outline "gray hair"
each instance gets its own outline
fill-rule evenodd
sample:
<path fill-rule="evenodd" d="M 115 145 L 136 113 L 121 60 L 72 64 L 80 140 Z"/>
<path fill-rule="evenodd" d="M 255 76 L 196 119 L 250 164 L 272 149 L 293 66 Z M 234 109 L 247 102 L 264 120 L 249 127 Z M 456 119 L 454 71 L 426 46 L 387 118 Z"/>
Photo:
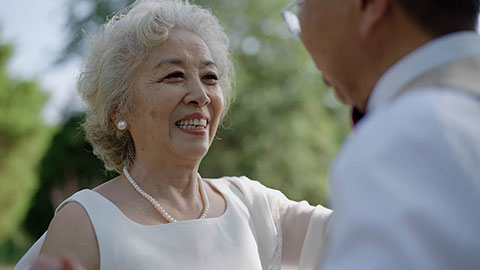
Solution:
<path fill-rule="evenodd" d="M 218 67 L 219 77 L 219 84 L 222 90 L 224 99 L 224 107 L 222 118 L 227 112 L 232 96 L 232 84 L 234 71 L 228 50 L 228 39 L 216 17 L 208 10 L 182 0 L 138 0 L 134 3 L 111 17 L 104 26 L 92 39 L 89 54 L 84 69 L 78 80 L 78 90 L 81 96 L 87 104 L 86 118 L 83 124 L 87 140 L 92 144 L 94 154 L 103 161 L 107 170 L 114 170 L 121 173 L 123 166 L 131 166 L 135 158 L 135 148 L 133 140 L 129 132 L 118 130 L 112 116 L 121 115 L 130 111 L 132 85 L 130 80 L 134 72 L 146 58 L 150 48 L 164 44 L 172 27 L 179 27 L 193 32 L 205 42 L 210 51 L 214 61 Z"/>

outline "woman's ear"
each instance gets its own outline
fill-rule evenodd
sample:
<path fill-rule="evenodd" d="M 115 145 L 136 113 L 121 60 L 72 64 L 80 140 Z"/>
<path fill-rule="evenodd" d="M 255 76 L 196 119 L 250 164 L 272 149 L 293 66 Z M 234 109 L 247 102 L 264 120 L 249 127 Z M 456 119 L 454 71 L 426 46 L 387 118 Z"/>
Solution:
<path fill-rule="evenodd" d="M 118 130 L 123 131 L 127 129 L 128 125 L 127 119 L 126 119 L 124 114 L 120 112 L 119 111 L 119 106 L 117 105 L 112 105 L 109 111 L 109 116 L 114 124 Z"/>

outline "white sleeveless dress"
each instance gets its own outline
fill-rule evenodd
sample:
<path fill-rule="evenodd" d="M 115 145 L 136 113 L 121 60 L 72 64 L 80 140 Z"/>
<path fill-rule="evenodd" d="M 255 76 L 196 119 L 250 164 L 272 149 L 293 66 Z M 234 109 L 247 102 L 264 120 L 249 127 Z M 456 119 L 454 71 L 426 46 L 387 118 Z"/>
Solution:
<path fill-rule="evenodd" d="M 119 269 L 268 269 L 279 269 L 281 263 L 282 237 L 281 229 L 282 219 L 288 208 L 302 215 L 308 214 L 306 221 L 312 226 L 309 235 L 314 238 L 309 241 L 299 240 L 310 253 L 321 250 L 323 246 L 324 233 L 327 221 L 331 211 L 320 206 L 315 208 L 305 203 L 291 202 L 279 192 L 267 188 L 257 182 L 244 178 L 226 178 L 205 180 L 216 187 L 226 200 L 227 208 L 223 215 L 213 218 L 190 220 L 158 225 L 141 225 L 128 218 L 110 201 L 95 191 L 82 189 L 63 202 L 57 209 L 70 202 L 76 202 L 84 207 L 92 224 L 98 241 L 101 270 Z M 29 269 L 36 258 L 43 242 L 45 233 L 15 267 L 16 270 Z M 313 258 L 303 258 L 304 264 Z M 312 256 L 320 256 L 315 252 Z M 310 220 L 315 216 L 316 221 Z"/>

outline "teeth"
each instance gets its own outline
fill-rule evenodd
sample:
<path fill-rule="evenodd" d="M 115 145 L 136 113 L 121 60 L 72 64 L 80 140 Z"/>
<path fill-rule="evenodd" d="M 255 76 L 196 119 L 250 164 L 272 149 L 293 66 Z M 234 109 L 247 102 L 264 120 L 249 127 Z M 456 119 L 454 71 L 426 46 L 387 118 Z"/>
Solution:
<path fill-rule="evenodd" d="M 205 129 L 207 125 L 207 120 L 205 119 L 190 119 L 188 120 L 182 120 L 176 123 L 176 124 L 179 128 L 191 130 L 195 129 L 197 130 L 201 129 Z"/>

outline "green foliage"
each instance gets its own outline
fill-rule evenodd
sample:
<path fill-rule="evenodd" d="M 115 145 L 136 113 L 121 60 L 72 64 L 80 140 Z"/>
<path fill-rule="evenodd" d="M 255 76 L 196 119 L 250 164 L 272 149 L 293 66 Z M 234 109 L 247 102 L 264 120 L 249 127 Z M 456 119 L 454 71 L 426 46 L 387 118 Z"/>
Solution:
<path fill-rule="evenodd" d="M 43 122 L 40 115 L 43 106 L 47 100 L 47 95 L 39 89 L 36 82 L 12 77 L 7 71 L 7 64 L 12 52 L 13 47 L 0 43 L 0 147 L 1 151 L 0 160 L 0 244 L 19 232 L 19 224 L 29 207 L 29 198 L 37 186 L 37 178 L 35 169 L 45 149 L 46 143 L 52 131 Z"/>
<path fill-rule="evenodd" d="M 1 266 L 2 263 L 12 264 L 16 264 L 21 257 L 25 254 L 30 246 L 34 243 L 31 238 L 27 236 L 24 232 L 20 231 L 14 233 L 3 239 L 0 243 L 0 270 L 2 269 Z M 13 265 L 12 267 L 6 269 L 13 269 Z"/>
<path fill-rule="evenodd" d="M 83 115 L 73 115 L 64 123 L 60 127 L 49 144 L 50 146 L 40 163 L 39 170 L 39 188 L 33 198 L 31 207 L 25 221 L 25 230 L 37 239 L 47 228 L 50 221 L 53 217 L 54 208 L 63 200 L 78 190 L 86 188 L 91 188 L 113 177 L 115 175 L 104 173 L 102 162 L 92 154 L 92 148 L 85 140 L 83 131 L 80 126 Z"/>

